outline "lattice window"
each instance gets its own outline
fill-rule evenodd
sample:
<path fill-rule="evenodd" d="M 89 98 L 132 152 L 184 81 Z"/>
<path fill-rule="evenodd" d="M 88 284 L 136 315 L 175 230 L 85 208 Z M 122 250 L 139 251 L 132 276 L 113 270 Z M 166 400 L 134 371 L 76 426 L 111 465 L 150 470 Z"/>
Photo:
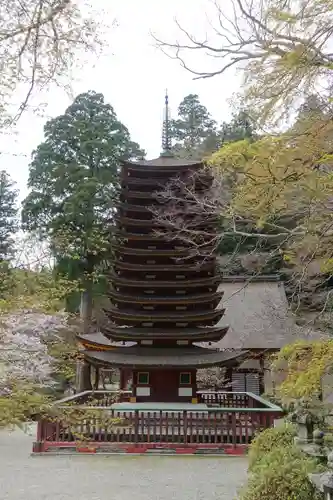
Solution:
<path fill-rule="evenodd" d="M 189 372 L 181 372 L 179 376 L 179 381 L 180 385 L 190 385 L 191 383 L 191 373 Z"/>
<path fill-rule="evenodd" d="M 149 372 L 138 372 L 137 377 L 137 383 L 140 385 L 148 385 L 149 383 Z"/>

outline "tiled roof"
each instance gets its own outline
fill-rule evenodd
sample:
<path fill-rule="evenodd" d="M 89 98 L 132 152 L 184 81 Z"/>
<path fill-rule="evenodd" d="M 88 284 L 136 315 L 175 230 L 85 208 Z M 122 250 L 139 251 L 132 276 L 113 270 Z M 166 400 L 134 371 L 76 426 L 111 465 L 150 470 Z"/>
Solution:
<path fill-rule="evenodd" d="M 93 363 L 116 366 L 127 366 L 132 368 L 149 367 L 165 367 L 173 368 L 177 367 L 198 368 L 202 368 L 219 365 L 228 366 L 233 366 L 238 364 L 244 360 L 248 354 L 246 351 L 219 351 L 215 349 L 207 349 L 199 347 L 181 347 L 169 348 L 139 347 L 136 346 L 132 347 L 121 347 L 108 351 L 100 352 L 85 350 L 85 357 Z"/>
<path fill-rule="evenodd" d="M 198 166 L 202 164 L 202 162 L 196 160 L 184 159 L 177 158 L 171 155 L 169 156 L 162 156 L 151 160 L 141 160 L 133 162 L 129 161 L 122 161 L 122 165 L 127 165 L 133 167 L 139 166 L 140 167 L 152 167 L 150 168 L 159 167 L 183 167 Z"/>

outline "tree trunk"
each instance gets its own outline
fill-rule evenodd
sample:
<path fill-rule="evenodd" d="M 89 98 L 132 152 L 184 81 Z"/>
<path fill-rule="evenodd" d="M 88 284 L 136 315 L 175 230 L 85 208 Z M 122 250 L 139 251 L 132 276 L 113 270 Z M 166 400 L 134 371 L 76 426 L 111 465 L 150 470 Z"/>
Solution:
<path fill-rule="evenodd" d="M 88 333 L 90 329 L 92 316 L 92 293 L 91 289 L 85 289 L 81 294 L 80 316 L 82 321 L 83 329 L 83 333 Z M 91 284 L 89 284 L 89 287 L 91 287 Z"/>
<path fill-rule="evenodd" d="M 77 393 L 86 391 L 87 390 L 92 390 L 91 377 L 91 367 L 89 363 L 87 361 L 83 360 L 84 361 L 78 361 L 77 363 L 76 380 L 76 391 Z"/>
<path fill-rule="evenodd" d="M 90 328 L 91 324 L 93 305 L 92 294 L 92 281 L 90 277 L 92 269 L 89 268 L 93 266 L 87 266 L 88 275 L 84 285 L 84 290 L 81 294 L 80 315 L 82 322 L 82 329 L 84 334 L 89 333 Z M 77 372 L 76 383 L 77 392 L 82 392 L 88 390 L 92 390 L 91 375 L 91 366 L 85 361 L 78 362 L 77 368 Z"/>

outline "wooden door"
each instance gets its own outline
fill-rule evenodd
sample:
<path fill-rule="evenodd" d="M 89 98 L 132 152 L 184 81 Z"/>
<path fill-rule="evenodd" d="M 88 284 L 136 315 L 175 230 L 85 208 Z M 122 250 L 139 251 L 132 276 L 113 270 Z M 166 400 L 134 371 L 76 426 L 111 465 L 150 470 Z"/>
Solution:
<path fill-rule="evenodd" d="M 178 394 L 179 378 L 179 374 L 177 370 L 158 370 L 154 371 L 151 371 L 151 400 L 159 402 L 177 402 L 179 399 Z"/>

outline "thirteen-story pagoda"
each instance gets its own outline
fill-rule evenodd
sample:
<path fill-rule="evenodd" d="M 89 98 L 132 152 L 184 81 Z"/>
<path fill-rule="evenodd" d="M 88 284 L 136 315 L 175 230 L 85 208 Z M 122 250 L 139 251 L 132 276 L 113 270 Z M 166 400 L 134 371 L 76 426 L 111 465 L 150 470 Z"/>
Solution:
<path fill-rule="evenodd" d="M 119 368 L 121 373 L 121 389 L 125 389 L 127 379 L 131 378 L 132 402 L 196 402 L 196 369 L 214 366 L 231 366 L 237 363 L 241 352 L 214 350 L 214 343 L 222 338 L 227 332 L 227 326 L 216 326 L 225 311 L 219 307 L 223 293 L 217 290 L 221 280 L 213 253 L 209 258 L 191 254 L 191 247 L 178 240 L 169 238 L 160 231 L 153 209 L 158 203 L 156 193 L 164 188 L 176 176 L 198 172 L 203 168 L 202 162 L 174 158 L 169 134 L 168 101 L 167 96 L 163 133 L 163 153 L 154 160 L 133 162 L 123 161 L 121 168 L 121 194 L 116 218 L 117 224 L 117 243 L 115 247 L 115 261 L 109 274 L 110 284 L 109 296 L 111 304 L 107 311 L 109 322 L 100 332 L 105 336 L 105 348 L 92 348 L 91 335 L 81 335 L 80 340 L 85 346 L 84 357 L 90 364 L 107 368 Z M 202 220 L 207 230 L 207 221 Z"/>

